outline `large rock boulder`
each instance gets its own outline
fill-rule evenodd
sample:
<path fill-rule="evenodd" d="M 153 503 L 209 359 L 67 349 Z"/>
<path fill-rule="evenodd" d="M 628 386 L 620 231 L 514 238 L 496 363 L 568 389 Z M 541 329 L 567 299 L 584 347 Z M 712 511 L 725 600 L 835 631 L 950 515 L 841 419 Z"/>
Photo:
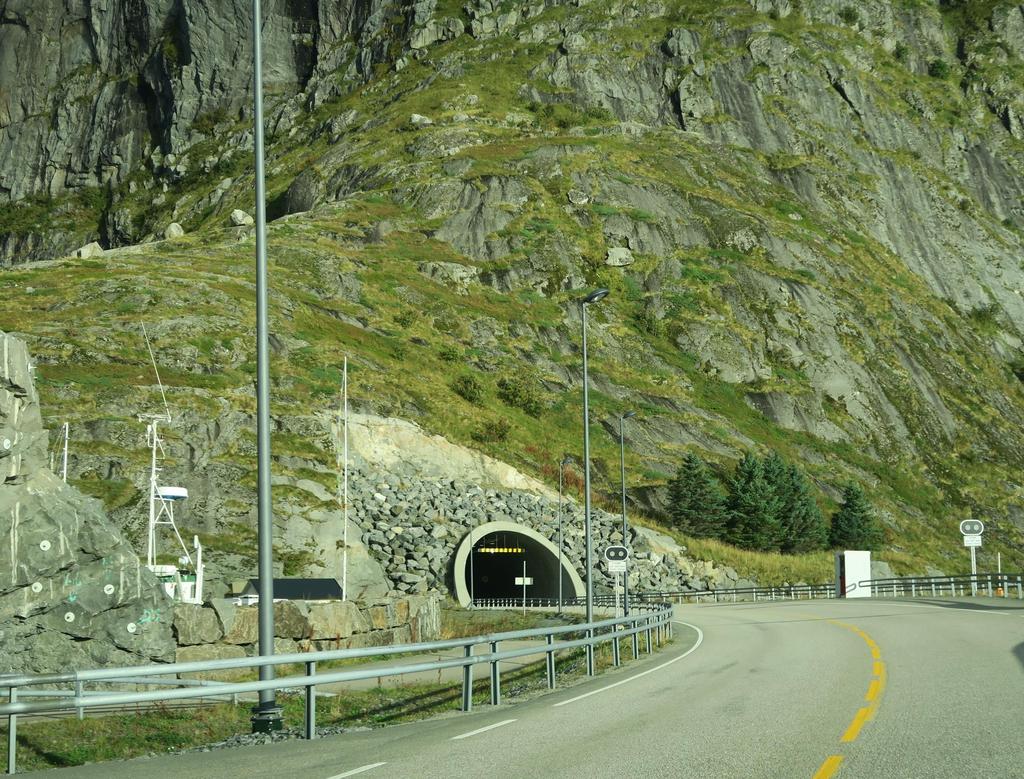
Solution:
<path fill-rule="evenodd" d="M 140 562 L 136 551 L 106 517 L 102 504 L 70 487 L 45 467 L 47 443 L 25 343 L 0 331 L 0 537 L 9 540 L 0 546 L 0 672 L 51 672 L 110 664 L 127 665 L 174 659 L 174 643 L 171 633 L 173 609 L 158 582 Z"/>
<path fill-rule="evenodd" d="M 174 607 L 174 617 L 173 626 L 178 645 L 183 646 L 212 643 L 217 641 L 224 635 L 216 611 L 209 609 L 197 604 L 176 603 Z"/>
<path fill-rule="evenodd" d="M 369 623 L 356 604 L 350 601 L 338 602 L 315 603 L 309 605 L 309 621 L 312 632 L 311 638 L 315 640 L 346 638 L 354 634 L 368 631 L 370 627 Z"/>

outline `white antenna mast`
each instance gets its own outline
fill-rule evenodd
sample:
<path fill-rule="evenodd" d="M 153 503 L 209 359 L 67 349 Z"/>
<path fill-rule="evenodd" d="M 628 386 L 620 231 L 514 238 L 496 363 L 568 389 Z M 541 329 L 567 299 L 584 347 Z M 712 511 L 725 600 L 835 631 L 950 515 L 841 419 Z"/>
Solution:
<path fill-rule="evenodd" d="M 65 422 L 63 426 L 63 444 L 62 467 L 62 480 L 67 483 L 68 463 L 69 437 L 69 422 Z"/>
<path fill-rule="evenodd" d="M 151 361 L 161 394 L 165 410 L 165 420 L 169 423 L 172 421 L 166 396 L 158 370 L 151 344 L 144 322 L 142 322 L 142 329 Z"/>
<path fill-rule="evenodd" d="M 164 407 L 164 414 L 139 414 L 140 421 L 147 421 L 147 444 L 151 447 L 149 516 L 147 546 L 147 566 L 162 583 L 169 596 L 176 600 L 191 603 L 201 603 L 203 582 L 202 548 L 197 536 L 194 540 L 194 556 L 185 543 L 174 520 L 174 504 L 188 498 L 188 489 L 181 487 L 160 485 L 159 480 L 158 451 L 162 456 L 167 457 L 158 430 L 158 423 L 163 422 L 170 424 L 172 420 L 164 388 L 160 377 L 151 343 L 144 322 L 142 330 L 160 391 Z M 157 563 L 157 528 L 160 524 L 169 526 L 185 554 L 178 561 L 193 568 L 194 576 L 180 570 L 174 565 L 163 565 Z"/>

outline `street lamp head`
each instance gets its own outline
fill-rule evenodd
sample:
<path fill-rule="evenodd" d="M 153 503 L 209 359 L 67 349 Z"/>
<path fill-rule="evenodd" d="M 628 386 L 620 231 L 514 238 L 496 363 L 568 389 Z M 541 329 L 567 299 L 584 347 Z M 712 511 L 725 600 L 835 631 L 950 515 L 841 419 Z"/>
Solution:
<path fill-rule="evenodd" d="M 598 302 L 604 298 L 609 294 L 609 290 L 605 288 L 598 288 L 582 299 L 582 304 L 585 305 Z"/>
<path fill-rule="evenodd" d="M 625 413 L 621 416 L 621 419 L 625 420 L 636 416 L 636 412 L 634 410 L 630 410 Z"/>

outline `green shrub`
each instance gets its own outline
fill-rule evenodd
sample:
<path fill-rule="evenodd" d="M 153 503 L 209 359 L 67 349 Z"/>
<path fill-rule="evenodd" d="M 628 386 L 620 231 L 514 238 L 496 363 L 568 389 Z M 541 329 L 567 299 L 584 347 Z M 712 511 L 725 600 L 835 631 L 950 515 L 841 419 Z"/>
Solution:
<path fill-rule="evenodd" d="M 218 107 L 198 116 L 193 123 L 192 128 L 194 131 L 207 135 L 212 134 L 215 130 L 216 126 L 228 119 L 228 111 L 223 107 Z"/>
<path fill-rule="evenodd" d="M 851 25 L 855 25 L 859 23 L 860 19 L 860 14 L 856 8 L 849 6 L 845 6 L 840 10 L 839 15 L 840 19 L 845 23 Z"/>
<path fill-rule="evenodd" d="M 464 353 L 457 346 L 450 344 L 442 344 L 438 350 L 438 355 L 440 359 L 446 362 L 456 362 L 462 359 Z"/>
<path fill-rule="evenodd" d="M 410 309 L 403 310 L 394 316 L 395 323 L 404 328 L 409 328 L 416 320 L 418 316 L 414 310 Z"/>
<path fill-rule="evenodd" d="M 486 420 L 481 427 L 471 433 L 471 436 L 475 441 L 483 443 L 499 443 L 506 440 L 511 429 L 510 423 L 504 417 L 491 420 Z"/>
<path fill-rule="evenodd" d="M 934 78 L 943 79 L 947 78 L 950 73 L 950 65 L 941 59 L 936 59 L 929 62 L 928 67 L 928 75 Z"/>
<path fill-rule="evenodd" d="M 452 390 L 461 397 L 471 403 L 478 404 L 483 400 L 483 385 L 477 377 L 471 374 L 464 374 L 455 378 L 451 385 Z"/>
<path fill-rule="evenodd" d="M 663 318 L 659 318 L 652 309 L 646 307 L 637 313 L 635 319 L 638 329 L 650 336 L 655 337 L 663 337 L 666 332 L 666 326 Z"/>
<path fill-rule="evenodd" d="M 906 62 L 909 52 L 909 48 L 903 43 L 901 42 L 896 44 L 893 51 L 893 55 L 896 60 L 900 62 Z"/>
<path fill-rule="evenodd" d="M 528 414 L 535 417 L 539 416 L 543 408 L 543 404 L 539 390 L 536 384 L 531 378 L 518 374 L 512 374 L 501 378 L 497 382 L 497 393 L 499 398 L 508 405 L 522 410 Z"/>

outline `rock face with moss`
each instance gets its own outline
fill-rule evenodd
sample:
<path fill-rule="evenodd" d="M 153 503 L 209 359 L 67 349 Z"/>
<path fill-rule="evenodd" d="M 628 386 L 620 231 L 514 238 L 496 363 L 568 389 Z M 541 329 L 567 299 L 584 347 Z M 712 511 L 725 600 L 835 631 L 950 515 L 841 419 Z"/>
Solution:
<path fill-rule="evenodd" d="M 66 193 L 80 193 L 57 218 L 67 229 L 52 230 L 46 225 L 22 221 L 19 231 L 6 234 L 0 225 L 0 264 L 59 254 L 89 241 L 74 236 L 99 237 L 109 246 L 144 236 L 130 212 L 115 207 L 110 194 L 122 185 L 137 187 L 140 173 L 161 171 L 179 181 L 198 170 L 230 173 L 235 152 L 245 153 L 244 134 L 215 157 L 197 157 L 194 146 L 205 138 L 218 136 L 251 106 L 251 4 L 210 0 L 115 0 L 109 3 L 83 2 L 60 8 L 41 3 L 4 0 L 0 5 L 0 162 L 0 203 L 32 201 L 39 206 Z M 263 41 L 267 87 L 290 95 L 309 90 L 302 101 L 279 100 L 270 115 L 270 122 L 287 124 L 306 105 L 314 106 L 362 81 L 387 50 L 390 41 L 382 35 L 386 25 L 400 32 L 413 23 L 416 13 L 388 0 L 273 2 L 264 3 Z M 148 176 L 142 183 L 150 200 L 161 198 Z M 323 83 L 323 75 L 344 68 L 340 82 Z"/>
<path fill-rule="evenodd" d="M 664 506 L 664 483 L 688 448 L 724 466 L 752 447 L 771 447 L 807 470 L 827 511 L 847 481 L 862 484 L 884 521 L 895 566 L 958 568 L 956 520 L 973 513 L 988 519 L 990 544 L 1011 554 L 1024 544 L 1020 509 L 1024 416 L 1024 277 L 1019 260 L 1024 243 L 1021 6 L 1010 2 L 738 2 L 609 0 L 499 3 L 426 1 L 414 3 L 270 4 L 267 22 L 269 88 L 268 155 L 278 522 L 288 570 L 318 570 L 336 561 L 334 445 L 322 416 L 334 406 L 341 359 L 350 356 L 354 404 L 483 450 L 552 485 L 560 457 L 579 450 L 579 292 L 598 285 L 612 290 L 590 316 L 594 415 L 607 434 L 594 437 L 596 484 L 610 493 L 617 489 L 617 414 L 630 407 L 641 413 L 626 424 L 631 494 L 652 512 Z M 0 187 L 19 204 L 0 215 L 0 241 L 18 262 L 101 237 L 102 256 L 10 272 L 11 295 L 0 324 L 26 333 L 42 362 L 44 400 L 76 418 L 73 479 L 107 501 L 119 523 L 130 525 L 142 498 L 136 411 L 152 400 L 134 321 L 147 319 L 182 423 L 171 468 L 197 496 L 187 522 L 209 538 L 214 564 L 248 565 L 252 535 L 252 228 L 231 215 L 252 210 L 245 95 L 246 27 L 231 19 L 224 40 L 209 38 L 219 9 L 192 1 L 175 5 L 175 24 L 153 4 L 148 36 L 130 35 L 98 10 L 78 27 L 104 39 L 96 49 L 155 95 L 139 151 L 123 154 L 104 191 L 74 186 L 48 145 L 61 134 L 28 112 L 0 124 L 0 144 L 28 143 L 33 153 L 1 155 Z M 49 16 L 8 1 L 0 35 L 42 47 Z M 9 104 L 38 106 L 46 79 L 21 70 Z M 85 72 L 83 77 L 130 92 L 133 79 Z M 52 207 L 24 199 L 58 181 Z M 174 221 L 186 231 L 173 241 L 151 241 Z M 139 114 L 113 108 L 109 127 Z"/>
<path fill-rule="evenodd" d="M 128 665 L 149 661 L 174 659 L 174 644 L 171 634 L 172 608 L 154 577 L 141 565 L 137 554 L 105 516 L 101 504 L 71 488 L 45 466 L 47 435 L 43 428 L 27 350 L 22 341 L 0 331 L 0 536 L 5 540 L 0 549 L 0 669 L 5 672 L 54 672 L 107 664 Z"/>

